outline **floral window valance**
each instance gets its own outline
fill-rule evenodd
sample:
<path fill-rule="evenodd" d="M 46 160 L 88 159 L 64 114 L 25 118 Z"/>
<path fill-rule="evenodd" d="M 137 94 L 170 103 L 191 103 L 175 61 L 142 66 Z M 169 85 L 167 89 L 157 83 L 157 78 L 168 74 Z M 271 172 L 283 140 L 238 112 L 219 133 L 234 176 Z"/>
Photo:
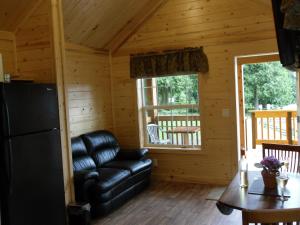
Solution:
<path fill-rule="evenodd" d="M 130 60 L 130 74 L 131 78 L 147 78 L 163 76 L 174 75 L 181 75 L 199 73 L 206 73 L 209 69 L 207 56 L 205 54 L 202 47 L 197 48 L 187 48 L 176 50 L 166 51 L 159 53 L 149 53 L 143 54 L 131 55 Z"/>
<path fill-rule="evenodd" d="M 281 11 L 285 14 L 284 21 L 284 28 L 294 30 L 300 30 L 300 0 L 282 0 L 281 9 Z"/>

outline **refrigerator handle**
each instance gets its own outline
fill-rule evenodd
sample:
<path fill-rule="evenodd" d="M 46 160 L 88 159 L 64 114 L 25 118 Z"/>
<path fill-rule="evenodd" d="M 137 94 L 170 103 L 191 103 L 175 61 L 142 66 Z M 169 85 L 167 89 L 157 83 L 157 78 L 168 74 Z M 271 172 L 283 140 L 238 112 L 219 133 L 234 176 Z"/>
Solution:
<path fill-rule="evenodd" d="M 4 121 L 7 122 L 3 125 L 6 126 L 2 129 L 4 129 L 4 134 L 5 136 L 9 136 L 11 132 L 10 131 L 10 123 L 9 112 L 8 107 L 6 103 L 7 102 L 3 102 L 4 110 Z"/>
<path fill-rule="evenodd" d="M 7 170 L 8 186 L 8 194 L 11 194 L 12 190 L 12 182 L 13 166 L 13 161 L 12 150 L 11 141 L 9 140 L 7 140 L 5 148 L 6 152 L 8 165 L 7 166 Z"/>

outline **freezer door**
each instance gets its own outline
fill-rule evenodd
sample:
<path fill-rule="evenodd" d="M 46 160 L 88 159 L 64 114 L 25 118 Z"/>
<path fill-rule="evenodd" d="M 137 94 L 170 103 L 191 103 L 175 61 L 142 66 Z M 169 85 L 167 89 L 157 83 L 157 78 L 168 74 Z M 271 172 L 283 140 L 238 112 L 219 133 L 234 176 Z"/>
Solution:
<path fill-rule="evenodd" d="M 7 190 L 8 194 L 4 204 L 2 204 L 4 214 L 2 220 L 3 225 L 65 225 L 65 207 L 64 190 L 62 166 L 59 130 L 53 130 L 53 131 L 24 136 L 20 136 L 10 139 L 10 149 L 6 149 L 11 156 L 10 165 L 6 168 L 11 168 L 8 174 L 10 174 Z"/>
<path fill-rule="evenodd" d="M 53 84 L 44 84 L 22 83 L 15 83 L 7 84 L 1 83 L 1 98 L 2 130 L 2 136 L 14 136 L 48 130 L 55 128 L 59 128 L 59 123 L 58 104 L 56 86 Z"/>

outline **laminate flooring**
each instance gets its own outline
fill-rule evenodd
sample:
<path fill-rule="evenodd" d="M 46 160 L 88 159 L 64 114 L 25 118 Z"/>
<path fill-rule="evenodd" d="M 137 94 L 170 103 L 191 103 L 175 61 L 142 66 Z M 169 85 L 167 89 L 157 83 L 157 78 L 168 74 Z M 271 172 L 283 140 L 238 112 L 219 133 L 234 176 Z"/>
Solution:
<path fill-rule="evenodd" d="M 213 187 L 213 186 L 197 184 L 175 183 L 169 182 L 152 182 L 151 186 L 140 194 L 136 196 L 120 208 L 107 216 L 93 221 L 93 225 L 242 225 L 241 212 L 235 209 L 232 214 L 228 216 L 222 215 L 215 206 L 216 201 L 206 200 L 206 197 Z"/>

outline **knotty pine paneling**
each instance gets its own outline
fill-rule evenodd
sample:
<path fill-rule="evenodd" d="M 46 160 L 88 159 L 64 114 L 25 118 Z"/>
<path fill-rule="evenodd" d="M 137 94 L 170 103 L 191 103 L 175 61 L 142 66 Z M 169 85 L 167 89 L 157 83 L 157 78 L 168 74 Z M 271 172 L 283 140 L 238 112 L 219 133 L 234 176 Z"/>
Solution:
<path fill-rule="evenodd" d="M 52 43 L 51 22 L 50 6 L 50 1 L 40 1 L 35 9 L 28 18 L 24 20 L 15 33 L 16 37 L 17 71 L 18 79 L 23 79 L 34 80 L 35 82 L 50 83 L 55 83 L 55 75 L 53 70 L 54 64 L 54 59 Z"/>
<path fill-rule="evenodd" d="M 2 55 L 3 61 L 3 65 L 4 73 L 8 73 L 12 75 L 15 74 L 16 68 L 15 48 L 15 41 L 14 34 L 10 32 L 0 31 L 0 52 Z"/>
<path fill-rule="evenodd" d="M 8 1 L 1 1 L 0 6 L 0 30 L 10 31 L 11 32 L 15 31 L 15 30 L 19 23 L 21 23 L 24 18 L 30 9 L 36 4 L 36 0 L 28 0 L 24 1 L 14 0 L 10 0 Z"/>
<path fill-rule="evenodd" d="M 69 116 L 71 137 L 77 136 L 84 133 L 101 129 L 113 130 L 111 102 L 112 101 L 110 83 L 111 85 L 109 59 L 108 53 L 103 53 L 92 50 L 88 51 L 81 49 L 80 46 L 72 45 L 72 47 L 66 49 L 66 85 L 69 103 Z"/>
<path fill-rule="evenodd" d="M 107 0 L 91 0 L 87 1 L 81 0 L 63 0 L 65 35 L 66 41 L 99 49 L 103 49 L 108 42 L 127 24 L 131 21 L 134 16 L 147 4 L 148 0 L 113 0 L 115 1 Z"/>
<path fill-rule="evenodd" d="M 200 95 L 202 143 L 201 150 L 197 152 L 167 150 L 163 151 L 152 150 L 151 157 L 157 159 L 158 165 L 154 170 L 154 177 L 161 179 L 205 183 L 227 183 L 236 172 L 238 151 L 236 107 L 235 84 L 235 56 L 275 52 L 277 48 L 271 8 L 270 3 L 263 4 L 258 1 L 245 2 L 241 0 L 230 0 L 226 1 L 212 0 L 207 1 L 193 0 L 172 0 L 157 11 L 114 55 L 112 59 L 112 89 L 115 132 L 123 147 L 139 147 L 139 139 L 136 81 L 129 78 L 129 54 L 134 53 L 147 52 L 186 47 L 204 46 L 204 50 L 208 57 L 210 69 L 209 73 L 199 75 L 200 81 L 199 91 Z M 224 109 L 229 109 L 229 116 L 225 117 L 221 114 Z"/>

